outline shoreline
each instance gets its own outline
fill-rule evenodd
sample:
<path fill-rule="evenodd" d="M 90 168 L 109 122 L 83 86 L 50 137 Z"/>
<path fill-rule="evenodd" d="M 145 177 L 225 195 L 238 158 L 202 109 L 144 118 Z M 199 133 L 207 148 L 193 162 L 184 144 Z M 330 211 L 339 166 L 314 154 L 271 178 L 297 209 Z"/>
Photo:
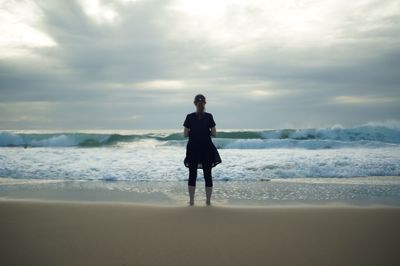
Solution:
<path fill-rule="evenodd" d="M 2 202 L 9 203 L 34 204 L 58 204 L 85 205 L 89 206 L 94 205 L 120 206 L 143 207 L 170 208 L 218 208 L 241 209 L 396 209 L 400 210 L 400 205 L 369 203 L 356 204 L 352 202 L 348 201 L 318 202 L 310 202 L 306 203 L 300 202 L 288 202 L 253 204 L 237 204 L 239 203 L 227 204 L 215 203 L 211 200 L 211 205 L 209 206 L 202 202 L 195 202 L 194 206 L 189 206 L 189 200 L 185 203 L 178 204 L 176 203 L 169 203 L 137 201 L 133 202 L 124 201 L 78 200 L 65 200 L 49 199 L 27 198 L 12 198 L 0 197 L 0 205 Z"/>
<path fill-rule="evenodd" d="M 285 180 L 257 181 L 224 181 L 214 180 L 214 187 L 211 199 L 212 204 L 219 206 L 242 206 L 246 207 L 269 206 L 283 207 L 292 205 L 299 206 L 319 206 L 328 207 L 332 205 L 340 205 L 368 206 L 372 205 L 400 207 L 400 176 L 389 176 L 387 177 L 371 177 L 347 179 L 333 178 L 321 178 L 315 179 L 296 178 Z M 180 206 L 187 206 L 189 199 L 186 181 L 169 181 L 165 182 L 151 181 L 142 181 L 138 182 L 130 181 L 68 180 L 56 180 L 0 178 L 0 199 L 11 199 L 71 201 L 134 203 Z M 205 202 L 204 180 L 198 178 L 195 195 L 195 205 L 204 206 Z"/>
<path fill-rule="evenodd" d="M 0 200 L 0 231 L 1 235 L 0 246 L 2 253 L 0 264 L 11 265 L 396 265 L 400 258 L 397 247 L 398 240 L 400 236 L 400 208 L 340 206 L 332 207 L 271 207 L 189 206 L 163 206 L 152 204 L 122 203 L 13 200 Z"/>

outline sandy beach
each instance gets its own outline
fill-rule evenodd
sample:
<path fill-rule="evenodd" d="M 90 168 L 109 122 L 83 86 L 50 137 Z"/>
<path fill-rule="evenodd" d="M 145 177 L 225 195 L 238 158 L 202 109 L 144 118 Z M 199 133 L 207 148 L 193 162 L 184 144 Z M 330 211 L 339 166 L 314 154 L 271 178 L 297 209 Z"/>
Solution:
<path fill-rule="evenodd" d="M 400 208 L 385 207 L 315 206 L 234 207 L 218 206 L 163 206 L 140 204 L 106 203 L 16 200 L 0 200 L 0 233 L 1 265 L 398 265 L 400 258 L 397 245 L 400 238 Z"/>

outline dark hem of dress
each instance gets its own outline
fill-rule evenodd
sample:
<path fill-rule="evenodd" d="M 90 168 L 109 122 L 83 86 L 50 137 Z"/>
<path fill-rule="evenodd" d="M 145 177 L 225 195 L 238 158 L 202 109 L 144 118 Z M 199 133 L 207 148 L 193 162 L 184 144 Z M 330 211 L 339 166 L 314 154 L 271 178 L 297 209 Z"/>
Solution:
<path fill-rule="evenodd" d="M 213 143 L 211 142 L 210 148 L 212 149 L 211 161 L 208 163 L 211 163 L 211 168 L 215 167 L 216 166 L 220 163 L 222 162 L 221 158 L 217 149 Z M 185 167 L 189 168 L 191 162 L 190 158 L 191 159 L 190 155 L 194 156 L 191 153 L 189 156 L 187 152 L 186 158 L 185 156 L 183 163 L 184 162 Z M 205 162 L 197 161 L 198 166 L 196 167 L 199 169 L 203 169 L 203 163 L 207 163 Z M 194 161 L 196 161 L 195 159 Z"/>

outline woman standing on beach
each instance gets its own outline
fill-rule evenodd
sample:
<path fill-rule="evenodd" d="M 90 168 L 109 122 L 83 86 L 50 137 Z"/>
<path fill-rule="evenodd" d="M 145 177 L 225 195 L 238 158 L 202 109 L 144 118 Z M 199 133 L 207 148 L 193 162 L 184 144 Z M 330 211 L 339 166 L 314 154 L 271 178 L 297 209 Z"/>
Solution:
<path fill-rule="evenodd" d="M 213 184 L 212 181 L 212 168 L 222 162 L 218 151 L 212 141 L 211 136 L 215 137 L 216 133 L 215 122 L 211 113 L 205 112 L 205 108 L 206 100 L 204 95 L 199 94 L 194 97 L 194 103 L 196 107 L 196 112 L 188 113 L 183 124 L 184 128 L 184 136 L 189 138 L 186 148 L 186 156 L 184 160 L 184 164 L 189 170 L 188 188 L 190 199 L 190 205 L 194 205 L 194 198 L 197 175 L 197 169 L 203 169 L 204 178 L 205 180 L 206 204 L 210 205 Z"/>

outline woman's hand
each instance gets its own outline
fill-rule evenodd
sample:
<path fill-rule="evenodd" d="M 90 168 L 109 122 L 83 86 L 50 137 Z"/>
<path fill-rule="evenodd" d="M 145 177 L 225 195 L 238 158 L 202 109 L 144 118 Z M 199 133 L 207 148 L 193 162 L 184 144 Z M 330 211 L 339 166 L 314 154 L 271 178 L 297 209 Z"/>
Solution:
<path fill-rule="evenodd" d="M 216 130 L 215 126 L 211 128 L 210 132 L 210 136 L 216 137 Z"/>
<path fill-rule="evenodd" d="M 188 137 L 189 135 L 190 128 L 188 128 L 184 127 L 184 132 L 183 133 L 184 137 Z"/>

